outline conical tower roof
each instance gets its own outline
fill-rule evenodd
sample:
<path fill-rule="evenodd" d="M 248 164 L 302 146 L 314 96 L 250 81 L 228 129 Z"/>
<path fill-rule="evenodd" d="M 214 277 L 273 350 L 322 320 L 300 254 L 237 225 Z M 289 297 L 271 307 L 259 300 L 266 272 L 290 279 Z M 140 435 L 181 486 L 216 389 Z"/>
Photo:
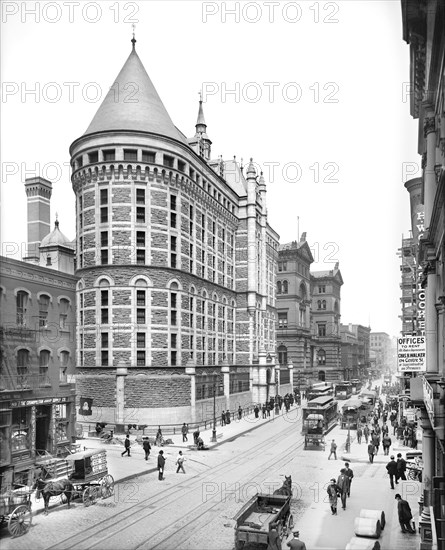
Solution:
<path fill-rule="evenodd" d="M 133 40 L 133 49 L 93 119 L 84 135 L 115 130 L 127 130 L 147 132 L 169 137 L 187 144 L 185 138 L 173 123 L 142 63 L 136 52 L 134 45 L 137 41 Z"/>

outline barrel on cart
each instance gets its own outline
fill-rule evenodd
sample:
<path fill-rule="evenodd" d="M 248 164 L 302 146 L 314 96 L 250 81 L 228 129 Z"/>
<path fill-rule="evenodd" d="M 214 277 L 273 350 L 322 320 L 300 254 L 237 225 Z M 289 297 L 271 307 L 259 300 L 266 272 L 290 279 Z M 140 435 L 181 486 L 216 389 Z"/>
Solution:
<path fill-rule="evenodd" d="M 247 502 L 234 518 L 236 522 L 235 529 L 235 549 L 240 550 L 247 543 L 252 543 L 256 545 L 267 545 L 271 525 L 275 524 L 281 541 L 289 535 L 293 527 L 293 517 L 290 511 L 290 506 L 291 496 L 279 495 L 271 495 L 258 493 Z"/>

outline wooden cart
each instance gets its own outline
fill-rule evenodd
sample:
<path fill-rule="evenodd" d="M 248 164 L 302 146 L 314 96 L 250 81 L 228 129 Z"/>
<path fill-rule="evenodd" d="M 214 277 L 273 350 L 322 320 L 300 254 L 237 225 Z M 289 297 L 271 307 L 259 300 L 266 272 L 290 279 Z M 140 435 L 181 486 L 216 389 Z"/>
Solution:
<path fill-rule="evenodd" d="M 271 524 L 275 523 L 281 540 L 285 539 L 291 532 L 293 527 L 293 517 L 290 511 L 290 506 L 291 496 L 277 495 L 271 495 L 258 493 L 247 502 L 234 518 L 236 522 L 235 529 L 235 549 L 240 550 L 247 543 L 267 545 L 270 528 Z"/>
<path fill-rule="evenodd" d="M 27 533 L 32 523 L 31 500 L 32 491 L 22 488 L 18 489 L 10 490 L 0 495 L 0 525 L 7 521 L 9 533 L 14 537 L 17 537 Z"/>
<path fill-rule="evenodd" d="M 65 460 L 72 465 L 72 472 L 69 478 L 74 488 L 72 498 L 81 498 L 85 507 L 95 503 L 98 498 L 106 499 L 114 494 L 114 479 L 108 472 L 106 453 L 106 449 L 92 449 L 67 456 Z"/>

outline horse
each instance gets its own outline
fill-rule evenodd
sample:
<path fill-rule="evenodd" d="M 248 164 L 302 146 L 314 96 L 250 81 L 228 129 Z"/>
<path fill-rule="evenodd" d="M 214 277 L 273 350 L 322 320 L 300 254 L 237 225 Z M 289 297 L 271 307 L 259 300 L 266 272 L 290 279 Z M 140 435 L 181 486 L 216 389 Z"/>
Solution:
<path fill-rule="evenodd" d="M 274 491 L 273 495 L 279 495 L 292 496 L 293 492 L 292 491 L 292 480 L 291 476 L 285 476 L 285 479 L 283 483 L 282 487 Z"/>
<path fill-rule="evenodd" d="M 48 516 L 48 507 L 50 498 L 56 496 L 63 494 L 65 494 L 69 509 L 74 488 L 72 484 L 68 479 L 64 479 L 56 481 L 45 481 L 39 477 L 36 480 L 32 488 L 37 490 L 36 496 L 37 498 L 41 492 L 44 500 L 44 514 Z"/>

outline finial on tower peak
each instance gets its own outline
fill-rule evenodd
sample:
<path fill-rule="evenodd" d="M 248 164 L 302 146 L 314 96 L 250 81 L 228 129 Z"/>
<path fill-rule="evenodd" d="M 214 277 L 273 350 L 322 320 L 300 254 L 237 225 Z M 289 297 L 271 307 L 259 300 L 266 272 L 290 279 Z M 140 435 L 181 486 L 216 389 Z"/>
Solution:
<path fill-rule="evenodd" d="M 202 103 L 202 92 L 201 90 L 198 92 L 199 98 L 200 103 Z"/>
<path fill-rule="evenodd" d="M 56 218 L 55 223 L 55 227 L 58 228 L 59 226 L 58 215 L 57 211 L 55 214 Z"/>
<path fill-rule="evenodd" d="M 135 50 L 135 45 L 137 41 L 136 42 L 135 35 L 135 31 L 136 25 L 134 23 L 132 24 L 133 36 L 131 41 L 132 43 L 132 48 L 134 52 Z"/>

